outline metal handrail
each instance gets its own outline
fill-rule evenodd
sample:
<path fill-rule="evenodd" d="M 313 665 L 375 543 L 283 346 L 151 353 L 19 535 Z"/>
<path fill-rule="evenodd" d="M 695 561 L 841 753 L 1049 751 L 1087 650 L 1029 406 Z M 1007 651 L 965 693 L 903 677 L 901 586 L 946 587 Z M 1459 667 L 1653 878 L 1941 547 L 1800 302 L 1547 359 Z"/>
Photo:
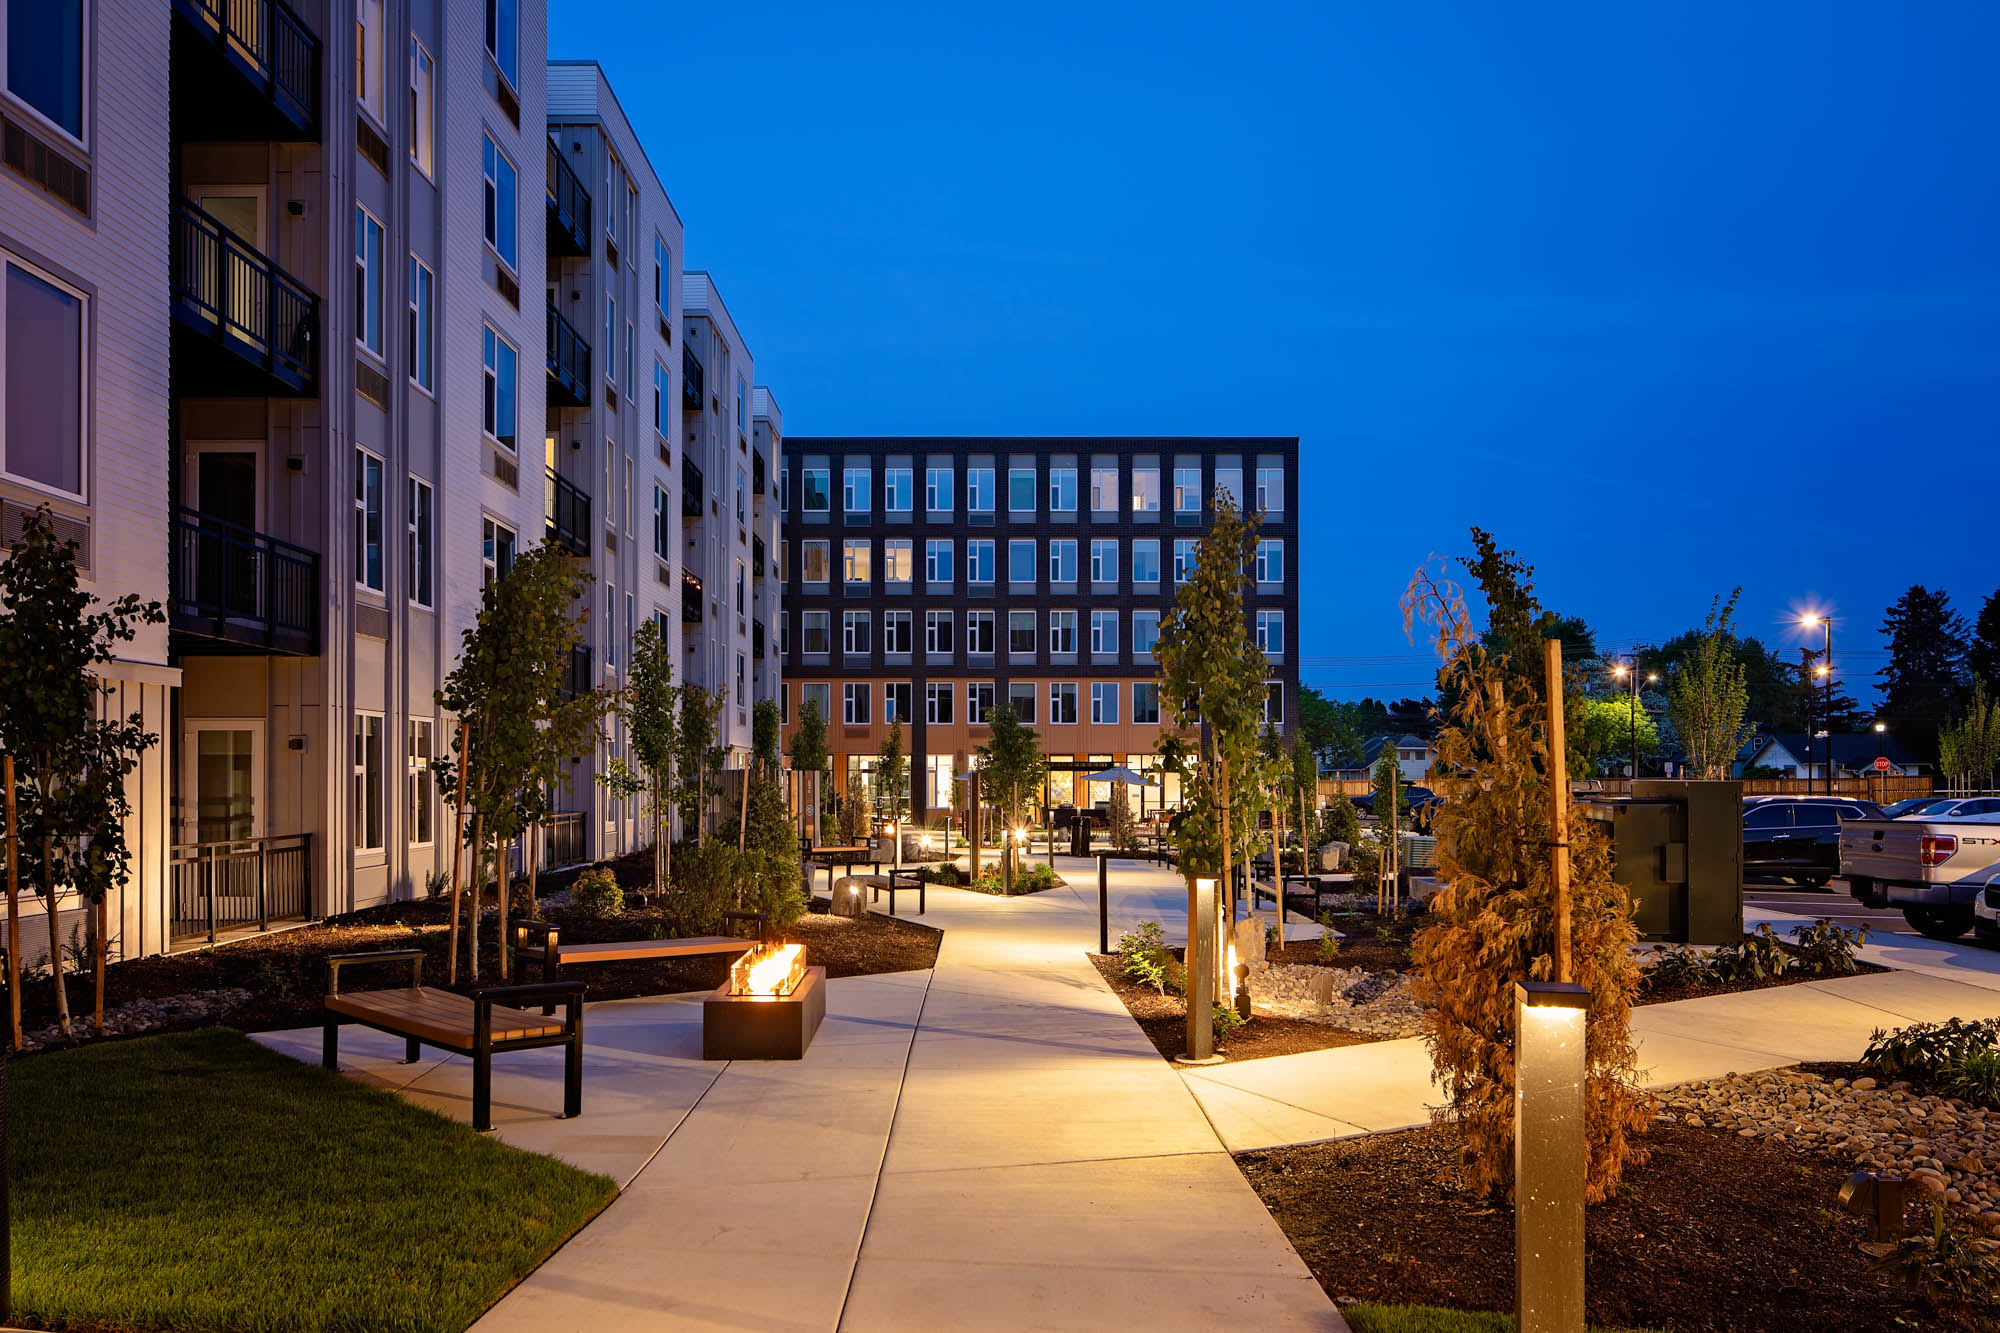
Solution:
<path fill-rule="evenodd" d="M 684 623 L 701 623 L 705 617 L 704 589 L 700 578 L 684 570 L 682 574 L 682 591 L 681 618 Z"/>
<path fill-rule="evenodd" d="M 172 593 L 178 610 L 216 623 L 218 630 L 231 622 L 251 627 L 266 644 L 275 644 L 280 634 L 304 638 L 307 652 L 317 652 L 319 569 L 318 553 L 185 506 L 176 506 L 173 515 Z"/>
<path fill-rule="evenodd" d="M 253 926 L 267 931 L 272 921 L 309 918 L 313 909 L 311 882 L 311 833 L 235 839 L 211 839 L 170 846 L 170 939 L 186 939 L 200 934 L 212 943 L 220 930 Z"/>
<path fill-rule="evenodd" d="M 579 405 L 587 402 L 591 368 L 591 348 L 578 330 L 551 303 L 546 306 L 546 366 L 549 376 Z"/>
<path fill-rule="evenodd" d="M 311 290 L 186 197 L 173 198 L 172 285 L 179 305 L 209 326 L 215 339 L 267 372 L 309 391 L 316 377 L 315 337 L 318 325 L 318 299 Z"/>
<path fill-rule="evenodd" d="M 591 502 L 588 494 L 563 477 L 552 467 L 547 469 L 549 488 L 546 509 L 548 538 L 575 554 L 587 556 L 590 552 L 590 522 Z"/>
<path fill-rule="evenodd" d="M 566 235 L 577 253 L 586 254 L 590 251 L 591 198 L 578 176 L 559 149 L 554 139 L 546 140 L 546 203 L 551 222 Z"/>
<path fill-rule="evenodd" d="M 209 31 L 216 46 L 251 79 L 279 110 L 316 140 L 318 135 L 320 40 L 283 0 L 177 0 L 191 19 Z"/>
<path fill-rule="evenodd" d="M 690 347 L 683 344 L 683 408 L 700 412 L 704 402 L 705 369 Z"/>

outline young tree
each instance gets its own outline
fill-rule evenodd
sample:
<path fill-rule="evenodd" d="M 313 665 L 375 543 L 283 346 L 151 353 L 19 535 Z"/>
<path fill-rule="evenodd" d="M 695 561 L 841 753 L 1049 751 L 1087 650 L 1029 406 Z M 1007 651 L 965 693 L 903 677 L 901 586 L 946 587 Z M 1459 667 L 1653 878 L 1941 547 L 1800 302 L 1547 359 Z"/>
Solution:
<path fill-rule="evenodd" d="M 1291 808 L 1296 814 L 1296 826 L 1301 852 L 1301 871 L 1309 871 L 1311 867 L 1313 828 L 1311 813 L 1317 803 L 1318 779 L 1318 763 L 1317 756 L 1302 727 L 1293 734 L 1288 798 Z"/>
<path fill-rule="evenodd" d="M 1964 697 L 1968 627 L 1951 607 L 1948 593 L 1914 584 L 1888 609 L 1881 632 L 1889 641 L 1890 662 L 1876 673 L 1881 678 L 1882 716 L 1897 725 L 1897 735 L 1923 755 L 1934 754 L 1938 729 L 1960 709 Z"/>
<path fill-rule="evenodd" d="M 725 750 L 715 742 L 716 726 L 725 701 L 723 691 L 709 691 L 690 683 L 678 689 L 679 712 L 673 765 L 684 834 L 698 842 L 708 834 L 706 815 L 711 779 L 720 772 Z"/>
<path fill-rule="evenodd" d="M 1672 666 L 1668 689 L 1668 712 L 1690 767 L 1699 780 L 1720 780 L 1729 778 L 1736 757 L 1755 730 L 1743 720 L 1749 703 L 1746 667 L 1736 653 L 1731 621 L 1741 590 L 1739 586 L 1725 599 L 1715 598 L 1703 629 Z"/>
<path fill-rule="evenodd" d="M 1004 703 L 987 712 L 989 741 L 976 752 L 983 799 L 995 805 L 1004 831 L 1017 827 L 1043 781 L 1046 766 L 1037 732 L 1021 724 L 1011 706 Z M 1007 866 L 1015 865 L 1013 840 L 1003 832 Z"/>
<path fill-rule="evenodd" d="M 624 698 L 626 730 L 633 756 L 643 770 L 649 803 L 654 856 L 653 893 L 663 893 L 671 877 L 671 812 L 673 762 L 679 738 L 679 692 L 673 683 L 672 649 L 651 619 L 639 628 L 633 643 Z"/>
<path fill-rule="evenodd" d="M 1353 719 L 1355 705 L 1330 702 L 1315 688 L 1301 684 L 1298 691 L 1299 734 L 1304 737 L 1318 762 L 1327 767 L 1336 767 L 1341 759 L 1359 754 L 1363 739 Z"/>
<path fill-rule="evenodd" d="M 1342 843 L 1351 851 L 1358 843 L 1360 832 L 1359 812 L 1349 797 L 1343 791 L 1331 797 L 1322 814 L 1318 837 L 1322 845 L 1334 842 Z"/>
<path fill-rule="evenodd" d="M 1111 846 L 1122 854 L 1131 855 L 1137 852 L 1137 832 L 1126 783 L 1112 783 L 1107 821 L 1107 835 Z"/>
<path fill-rule="evenodd" d="M 900 824 L 905 808 L 904 795 L 908 779 L 908 762 L 905 755 L 901 718 L 891 718 L 889 730 L 878 753 L 878 761 L 873 774 L 875 810 L 882 816 Z"/>
<path fill-rule="evenodd" d="M 107 944 L 106 898 L 128 878 L 130 855 L 123 828 L 130 811 L 125 780 L 158 737 L 143 728 L 141 714 L 105 716 L 105 704 L 115 691 L 97 680 L 93 669 L 116 658 L 116 645 L 134 640 L 139 627 L 163 622 L 162 608 L 130 594 L 99 604 L 80 585 L 74 547 L 56 538 L 46 506 L 28 515 L 19 539 L 0 562 L 0 749 L 15 757 L 19 870 L 43 897 L 48 920 L 49 956 L 61 1032 L 72 1035 L 64 978 L 59 899 L 71 891 L 86 901 L 97 986 L 93 1026 L 102 1034 L 103 974 Z M 18 994 L 18 961 L 9 951 L 10 989 Z M 18 923 L 10 918 L 10 938 L 18 937 Z"/>
<path fill-rule="evenodd" d="M 1556 922 L 1551 859 L 1550 756 L 1543 696 L 1518 664 L 1492 652 L 1474 633 L 1457 585 L 1428 568 L 1418 570 L 1403 601 L 1407 625 L 1428 628 L 1457 703 L 1436 742 L 1435 783 L 1446 798 L 1437 818 L 1439 876 L 1446 886 L 1431 897 L 1414 943 L 1417 989 L 1435 1072 L 1449 1099 L 1439 1116 L 1461 1127 L 1466 1181 L 1476 1195 L 1503 1196 L 1511 1189 L 1515 1056 L 1513 987 L 1518 980 L 1553 978 Z M 1631 898 L 1613 876 L 1607 839 L 1593 821 L 1578 819 L 1569 824 L 1572 979 L 1587 988 L 1585 1116 L 1588 1145 L 1587 1199 L 1600 1202 L 1615 1190 L 1627 1162 L 1641 1159 L 1644 1150 L 1630 1139 L 1647 1125 L 1652 1110 L 1638 1090 L 1629 1012 L 1639 981 Z M 1532 625 L 1536 608 L 1525 565 L 1512 560 L 1488 564 L 1480 571 L 1487 604 L 1510 609 Z M 1531 637 L 1507 639 L 1522 648 L 1541 648 Z"/>
<path fill-rule="evenodd" d="M 1975 683 L 1965 716 L 1943 726 L 1939 734 L 1939 769 L 1948 777 L 1970 786 L 1983 787 L 1992 781 L 1995 768 L 2000 765 L 2000 701 L 1990 699 L 1985 682 L 1981 680 Z"/>
<path fill-rule="evenodd" d="M 830 758 L 826 741 L 826 725 L 816 698 L 805 698 L 801 702 L 793 734 L 792 765 L 794 774 L 814 774 L 814 799 L 818 806 L 818 813 L 823 815 L 832 793 L 827 778 Z M 802 790 L 800 818 L 804 818 L 804 795 Z"/>
<path fill-rule="evenodd" d="M 1608 759 L 1620 770 L 1631 761 L 1636 733 L 1636 751 L 1641 755 L 1654 754 L 1660 747 L 1659 731 L 1642 695 L 1636 705 L 1629 693 L 1607 697 L 1583 699 L 1582 708 L 1582 730 L 1572 741 L 1593 764 Z"/>

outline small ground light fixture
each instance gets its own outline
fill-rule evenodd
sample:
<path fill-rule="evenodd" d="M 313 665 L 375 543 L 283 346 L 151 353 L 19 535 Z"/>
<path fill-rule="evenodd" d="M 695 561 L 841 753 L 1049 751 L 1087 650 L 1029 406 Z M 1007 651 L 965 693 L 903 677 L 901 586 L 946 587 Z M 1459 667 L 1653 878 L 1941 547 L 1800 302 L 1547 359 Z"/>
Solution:
<path fill-rule="evenodd" d="M 1584 1212 L 1587 1159 L 1585 1095 L 1587 990 L 1571 982 L 1525 981 L 1516 984 L 1515 1167 L 1518 1326 L 1521 1333 L 1581 1333 L 1584 1327 Z"/>

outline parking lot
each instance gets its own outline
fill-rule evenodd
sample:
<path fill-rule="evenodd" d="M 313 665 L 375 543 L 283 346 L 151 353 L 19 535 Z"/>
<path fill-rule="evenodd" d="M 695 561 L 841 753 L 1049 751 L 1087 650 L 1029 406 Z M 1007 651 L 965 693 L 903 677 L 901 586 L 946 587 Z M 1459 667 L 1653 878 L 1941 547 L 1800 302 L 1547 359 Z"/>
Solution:
<path fill-rule="evenodd" d="M 1869 909 L 1851 898 L 1845 879 L 1836 878 L 1823 890 L 1804 889 L 1775 878 L 1748 879 L 1744 886 L 1745 907 L 1757 907 L 1815 918 L 1828 917 L 1847 927 L 1866 926 L 1872 934 L 1915 934 L 1898 909 Z M 1962 942 L 1992 948 L 1969 931 Z"/>

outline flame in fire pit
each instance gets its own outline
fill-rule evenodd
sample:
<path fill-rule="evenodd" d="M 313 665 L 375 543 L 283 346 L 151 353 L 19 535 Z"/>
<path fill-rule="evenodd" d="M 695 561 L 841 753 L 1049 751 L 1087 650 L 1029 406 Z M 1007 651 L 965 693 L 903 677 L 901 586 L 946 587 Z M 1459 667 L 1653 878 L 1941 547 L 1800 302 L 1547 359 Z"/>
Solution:
<path fill-rule="evenodd" d="M 758 948 L 745 956 L 732 971 L 732 991 L 737 994 L 756 995 L 781 995 L 794 989 L 803 970 L 803 945 L 795 943 Z"/>

